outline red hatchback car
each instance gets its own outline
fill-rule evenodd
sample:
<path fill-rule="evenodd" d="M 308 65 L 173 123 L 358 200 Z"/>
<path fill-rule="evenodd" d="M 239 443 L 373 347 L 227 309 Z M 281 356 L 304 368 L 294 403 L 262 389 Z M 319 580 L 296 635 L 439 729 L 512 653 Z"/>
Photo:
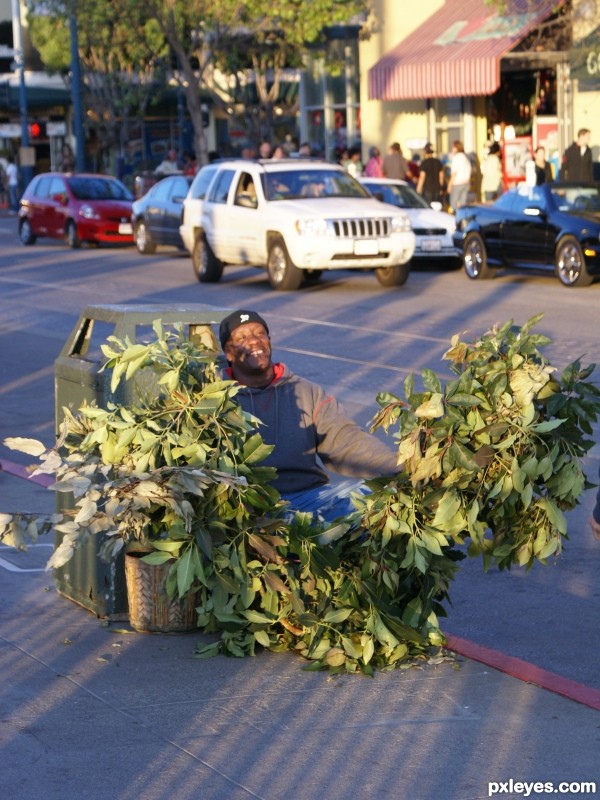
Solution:
<path fill-rule="evenodd" d="M 82 242 L 131 244 L 133 240 L 131 218 L 133 195 L 122 182 L 110 176 L 95 174 L 42 173 L 32 179 L 21 198 L 18 219 L 19 235 L 23 244 L 32 245 L 38 237 L 48 237 L 64 239 L 71 248 L 79 247 Z"/>

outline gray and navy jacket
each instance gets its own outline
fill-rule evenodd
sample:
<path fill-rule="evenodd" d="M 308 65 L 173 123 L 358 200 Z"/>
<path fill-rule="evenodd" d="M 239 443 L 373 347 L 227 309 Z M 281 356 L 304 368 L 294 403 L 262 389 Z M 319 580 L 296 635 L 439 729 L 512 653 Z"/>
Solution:
<path fill-rule="evenodd" d="M 282 494 L 306 490 L 330 482 L 325 468 L 344 476 L 364 479 L 392 475 L 398 471 L 396 454 L 376 437 L 362 429 L 348 417 L 334 397 L 327 395 L 321 387 L 294 374 L 284 364 L 278 363 L 274 365 L 275 377 L 266 388 L 241 386 L 236 398 L 244 410 L 256 417 L 263 423 L 258 429 L 265 443 L 275 446 L 273 452 L 261 463 L 277 468 L 277 477 L 273 484 Z M 231 370 L 227 369 L 225 374 L 231 378 Z"/>

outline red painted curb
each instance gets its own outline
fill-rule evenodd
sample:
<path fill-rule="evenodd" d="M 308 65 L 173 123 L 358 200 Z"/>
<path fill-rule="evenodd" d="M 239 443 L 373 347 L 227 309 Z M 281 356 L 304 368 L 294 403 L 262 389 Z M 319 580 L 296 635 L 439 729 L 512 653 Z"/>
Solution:
<path fill-rule="evenodd" d="M 46 487 L 50 486 L 54 481 L 51 476 L 43 474 L 36 476 L 32 476 L 29 472 L 27 468 L 13 462 L 2 459 L 0 459 L 0 471 L 21 478 L 26 479 L 39 485 Z"/>
<path fill-rule="evenodd" d="M 446 635 L 447 648 L 469 659 L 480 662 L 525 682 L 530 683 L 596 710 L 600 710 L 600 690 L 589 687 L 536 666 L 530 663 L 453 635 Z"/>

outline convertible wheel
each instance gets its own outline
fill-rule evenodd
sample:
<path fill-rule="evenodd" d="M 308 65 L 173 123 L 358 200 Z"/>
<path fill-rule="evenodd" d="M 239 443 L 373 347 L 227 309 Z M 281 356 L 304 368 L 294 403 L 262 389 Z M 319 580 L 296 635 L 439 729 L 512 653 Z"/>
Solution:
<path fill-rule="evenodd" d="M 555 267 L 557 275 L 562 284 L 568 287 L 576 286 L 580 287 L 590 285 L 593 280 L 592 276 L 588 273 L 582 249 L 578 241 L 573 236 L 565 236 L 559 243 L 556 249 L 556 254 Z"/>
<path fill-rule="evenodd" d="M 215 255 L 205 235 L 203 234 L 196 239 L 192 253 L 192 261 L 195 273 L 200 282 L 217 282 L 221 279 L 224 265 Z"/>
<path fill-rule="evenodd" d="M 291 260 L 284 242 L 281 237 L 276 237 L 272 241 L 269 247 L 267 265 L 267 269 L 270 286 L 275 290 L 290 291 L 296 290 L 300 287 L 303 277 L 303 271 L 297 268 Z"/>
<path fill-rule="evenodd" d="M 66 226 L 65 231 L 65 240 L 68 246 L 73 249 L 80 248 L 81 242 L 78 235 L 76 226 L 73 220 L 69 220 Z"/>
<path fill-rule="evenodd" d="M 33 232 L 29 220 L 25 218 L 21 222 L 19 229 L 19 236 L 21 241 L 23 245 L 30 245 L 34 244 L 37 238 Z"/>
<path fill-rule="evenodd" d="M 482 237 L 477 233 L 471 233 L 466 236 L 463 248 L 463 264 L 465 272 L 470 279 L 486 279 L 492 277 L 492 272 L 488 266 L 486 249 Z"/>
<path fill-rule="evenodd" d="M 136 224 L 134 233 L 136 246 L 139 253 L 142 254 L 153 254 L 156 250 L 156 246 L 152 240 L 151 234 L 148 230 L 144 221 L 140 220 Z"/>
<path fill-rule="evenodd" d="M 376 278 L 380 284 L 385 287 L 391 287 L 404 285 L 408 278 L 410 270 L 410 265 L 409 267 L 409 263 L 387 267 L 381 267 L 375 269 Z"/>

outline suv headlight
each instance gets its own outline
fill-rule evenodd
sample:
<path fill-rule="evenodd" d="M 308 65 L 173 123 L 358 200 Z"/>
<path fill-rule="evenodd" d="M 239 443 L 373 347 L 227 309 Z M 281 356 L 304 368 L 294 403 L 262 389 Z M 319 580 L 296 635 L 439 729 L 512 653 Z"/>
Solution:
<path fill-rule="evenodd" d="M 305 219 L 300 219 L 296 221 L 295 226 L 297 231 L 300 235 L 321 236 L 325 236 L 330 235 L 331 231 L 328 221 L 322 218 L 309 218 Z"/>
<path fill-rule="evenodd" d="M 392 233 L 403 233 L 411 231 L 411 227 L 409 217 L 405 214 L 398 214 L 391 217 L 391 224 L 390 228 Z"/>

